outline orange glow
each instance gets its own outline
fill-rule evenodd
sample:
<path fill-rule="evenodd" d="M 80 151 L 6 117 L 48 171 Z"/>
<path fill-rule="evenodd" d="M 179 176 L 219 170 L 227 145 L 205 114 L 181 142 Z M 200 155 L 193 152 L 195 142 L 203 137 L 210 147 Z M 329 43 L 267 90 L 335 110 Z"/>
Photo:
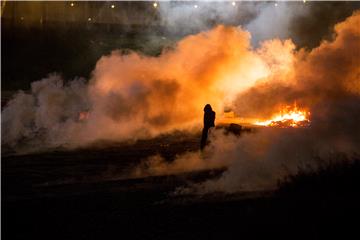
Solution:
<path fill-rule="evenodd" d="M 304 127 L 309 126 L 310 122 L 309 118 L 310 114 L 308 111 L 297 108 L 296 104 L 293 106 L 287 106 L 281 110 L 278 114 L 273 115 L 270 119 L 267 120 L 257 121 L 253 124 L 262 126 L 283 127 Z"/>
<path fill-rule="evenodd" d="M 84 121 L 88 119 L 90 114 L 88 111 L 84 111 L 79 113 L 79 117 L 78 120 L 80 121 Z"/>

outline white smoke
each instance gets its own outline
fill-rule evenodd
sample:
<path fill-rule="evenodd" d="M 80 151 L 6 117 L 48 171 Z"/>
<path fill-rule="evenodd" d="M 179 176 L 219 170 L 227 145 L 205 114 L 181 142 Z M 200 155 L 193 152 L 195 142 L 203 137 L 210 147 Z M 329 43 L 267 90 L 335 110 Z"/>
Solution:
<path fill-rule="evenodd" d="M 309 7 L 305 4 L 297 2 L 287 2 L 283 1 L 275 2 L 260 2 L 256 1 L 252 2 L 248 2 L 236 1 L 234 5 L 232 1 L 222 1 L 210 2 L 206 1 L 190 2 L 185 2 L 171 1 L 169 2 L 160 2 L 159 5 L 161 24 L 167 28 L 170 32 L 179 33 L 187 33 L 203 31 L 211 28 L 215 24 L 225 24 L 242 26 L 252 34 L 252 44 L 256 46 L 262 41 L 275 38 L 280 39 L 287 39 L 291 37 L 293 32 L 291 28 L 294 20 L 300 17 L 306 16 L 309 12 Z"/>
<path fill-rule="evenodd" d="M 140 176 L 166 174 L 220 167 L 229 167 L 220 179 L 193 186 L 199 192 L 219 190 L 230 192 L 246 189 L 265 188 L 273 187 L 278 178 L 294 171 L 299 164 L 306 164 L 316 156 L 322 156 L 332 152 L 358 153 L 360 133 L 359 94 L 360 90 L 359 49 L 360 35 L 359 26 L 360 16 L 358 12 L 344 22 L 336 25 L 334 39 L 308 52 L 304 50 L 296 51 L 292 40 L 282 41 L 277 39 L 264 42 L 258 49 L 252 49 L 250 42 L 250 33 L 239 28 L 219 26 L 210 31 L 189 36 L 180 41 L 172 50 L 165 50 L 159 57 L 150 57 L 132 52 L 125 54 L 117 50 L 99 60 L 91 80 L 86 84 L 80 78 L 65 84 L 59 76 L 54 75 L 32 84 L 30 93 L 19 92 L 7 105 L 2 113 L 2 143 L 16 148 L 25 142 L 31 144 L 34 150 L 44 147 L 76 147 L 101 139 L 114 139 L 118 140 L 144 138 L 178 129 L 184 129 L 199 125 L 204 104 L 210 102 L 218 113 L 222 111 L 225 104 L 232 104 L 233 110 L 241 116 L 256 116 L 267 115 L 280 103 L 298 102 L 310 108 L 312 125 L 309 129 L 266 129 L 240 137 L 226 136 L 216 130 L 211 137 L 212 143 L 203 157 L 196 152 L 177 157 L 170 165 L 158 157 L 152 157 L 146 169 L 142 165 L 133 173 Z M 254 28 L 264 21 L 267 9 L 251 24 Z M 287 32 L 283 24 L 280 29 Z M 292 16 L 285 14 L 285 19 Z"/>
<path fill-rule="evenodd" d="M 309 13 L 309 8 L 304 4 L 298 4 L 291 2 L 277 2 L 276 5 L 273 2 L 269 4 L 262 4 L 255 18 L 246 24 L 245 28 L 251 32 L 252 36 L 252 43 L 255 45 L 262 41 L 270 39 L 287 39 L 293 37 L 291 28 L 294 20 L 300 17 L 305 16 Z"/>
<path fill-rule="evenodd" d="M 176 190 L 180 193 L 196 192 L 200 193 L 217 191 L 234 192 L 243 190 L 268 189 L 274 189 L 278 180 L 290 174 L 294 174 L 300 166 L 315 165 L 314 159 L 327 159 L 335 154 L 344 154 L 349 157 L 359 154 L 360 144 L 360 113 L 358 109 L 360 105 L 360 68 L 360 59 L 358 55 L 360 51 L 360 31 L 358 27 L 360 20 L 360 15 L 357 11 L 353 16 L 335 26 L 335 32 L 334 39 L 330 42 L 325 41 L 318 47 L 307 53 L 302 50 L 295 54 L 297 60 L 292 64 L 293 68 L 290 75 L 286 69 L 280 69 L 281 75 L 277 71 L 265 81 L 259 81 L 251 88 L 239 93 L 234 105 L 234 111 L 243 114 L 255 115 L 267 114 L 268 109 L 274 109 L 277 103 L 292 102 L 297 100 L 310 106 L 311 116 L 311 126 L 307 128 L 286 129 L 272 128 L 259 129 L 256 133 L 247 134 L 237 138 L 223 134 L 218 131 L 210 136 L 211 144 L 206 158 L 198 154 L 198 159 L 192 159 L 191 162 L 196 161 L 203 170 L 217 166 L 225 166 L 229 169 L 218 179 L 192 185 L 188 188 Z M 173 163 L 160 165 L 158 161 L 156 174 L 172 173 L 172 166 L 186 161 L 187 157 L 179 156 Z M 147 166 L 147 172 L 151 172 L 152 165 Z M 283 81 L 284 76 L 289 79 Z"/>
<path fill-rule="evenodd" d="M 78 121 L 78 113 L 89 108 L 88 98 L 86 90 L 87 88 L 84 79 L 77 79 L 69 82 L 69 84 L 65 84 L 59 75 L 50 75 L 49 77 L 36 82 L 32 83 L 30 93 L 25 93 L 21 91 L 16 94 L 13 99 L 9 101 L 2 113 L 2 142 L 14 146 L 23 140 L 29 139 L 45 143 L 49 146 L 55 146 L 66 143 L 72 145 L 72 136 L 76 134 L 82 123 Z M 37 143 L 37 148 L 40 146 Z"/>
<path fill-rule="evenodd" d="M 176 33 L 188 33 L 202 31 L 206 30 L 214 26 L 214 24 L 227 24 L 238 25 L 249 18 L 253 18 L 258 13 L 260 4 L 255 2 L 251 3 L 236 2 L 233 6 L 231 1 L 218 1 L 214 2 L 200 1 L 188 2 L 170 1 L 168 2 L 159 2 L 159 8 L 161 23 L 164 26 L 171 32 Z"/>

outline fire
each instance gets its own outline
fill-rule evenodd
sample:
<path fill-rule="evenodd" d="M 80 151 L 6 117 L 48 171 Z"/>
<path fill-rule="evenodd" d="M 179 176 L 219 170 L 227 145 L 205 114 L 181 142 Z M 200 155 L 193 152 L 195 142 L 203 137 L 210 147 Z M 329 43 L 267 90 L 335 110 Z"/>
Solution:
<path fill-rule="evenodd" d="M 252 126 L 254 125 L 270 127 L 279 127 L 283 128 L 294 127 L 308 127 L 310 124 L 310 112 L 305 109 L 301 109 L 297 107 L 296 103 L 293 105 L 289 105 L 284 107 L 280 109 L 279 113 L 275 114 L 269 119 L 265 119 L 245 118 L 237 117 L 233 111 L 224 112 L 217 120 L 217 124 L 227 124 L 234 123 L 246 126 Z"/>
<path fill-rule="evenodd" d="M 303 110 L 299 109 L 296 105 L 296 104 L 293 106 L 287 106 L 281 110 L 278 114 L 272 115 L 274 116 L 270 119 L 261 121 L 257 121 L 253 124 L 262 126 L 283 127 L 305 127 L 310 125 L 310 119 L 309 121 L 310 112 Z"/>

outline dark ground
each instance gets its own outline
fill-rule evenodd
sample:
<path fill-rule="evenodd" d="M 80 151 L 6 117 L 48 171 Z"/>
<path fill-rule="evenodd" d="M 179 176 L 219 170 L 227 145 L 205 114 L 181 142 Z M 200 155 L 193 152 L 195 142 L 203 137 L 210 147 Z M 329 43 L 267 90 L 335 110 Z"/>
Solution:
<path fill-rule="evenodd" d="M 359 195 L 358 185 L 360 164 L 346 165 L 323 179 L 318 173 L 318 178 L 298 176 L 282 186 L 281 191 L 228 194 L 214 193 L 201 196 L 195 195 L 172 195 L 176 187 L 185 186 L 190 182 L 196 182 L 220 176 L 224 169 L 217 169 L 176 175 L 130 179 L 121 179 L 122 174 L 129 170 L 147 156 L 159 153 L 171 161 L 176 154 L 186 151 L 195 151 L 198 147 L 198 136 L 179 134 L 175 137 L 164 136 L 151 140 L 141 141 L 132 144 L 116 143 L 104 143 L 99 147 L 92 147 L 70 151 L 56 151 L 27 155 L 14 155 L 2 156 L 2 239 L 190 239 L 254 239 L 275 237 L 279 239 L 327 239 L 333 237 L 340 239 L 351 239 L 358 229 Z M 326 188 L 333 183 L 338 183 L 335 188 Z"/>

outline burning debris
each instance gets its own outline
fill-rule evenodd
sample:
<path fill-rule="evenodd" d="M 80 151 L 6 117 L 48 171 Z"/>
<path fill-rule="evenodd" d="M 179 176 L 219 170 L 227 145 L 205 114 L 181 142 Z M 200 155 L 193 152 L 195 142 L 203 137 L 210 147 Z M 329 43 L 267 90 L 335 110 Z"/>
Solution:
<path fill-rule="evenodd" d="M 293 106 L 287 106 L 280 111 L 281 112 L 277 114 L 270 118 L 271 119 L 260 121 L 256 121 L 254 124 L 256 125 L 272 127 L 279 127 L 283 128 L 290 127 L 306 127 L 310 126 L 310 119 L 309 121 L 310 112 L 309 112 L 305 110 L 299 110 L 295 103 L 295 105 Z"/>
<path fill-rule="evenodd" d="M 282 128 L 295 127 L 310 127 L 310 112 L 304 109 L 299 109 L 295 102 L 294 106 L 288 105 L 280 109 L 279 113 L 273 114 L 271 118 L 267 119 L 263 119 L 259 120 L 260 119 L 244 118 L 239 117 L 232 111 L 224 112 L 222 118 L 219 119 L 218 123 L 224 125 L 234 124 L 247 125 L 253 126 L 253 125 L 269 127 L 278 127 Z"/>

